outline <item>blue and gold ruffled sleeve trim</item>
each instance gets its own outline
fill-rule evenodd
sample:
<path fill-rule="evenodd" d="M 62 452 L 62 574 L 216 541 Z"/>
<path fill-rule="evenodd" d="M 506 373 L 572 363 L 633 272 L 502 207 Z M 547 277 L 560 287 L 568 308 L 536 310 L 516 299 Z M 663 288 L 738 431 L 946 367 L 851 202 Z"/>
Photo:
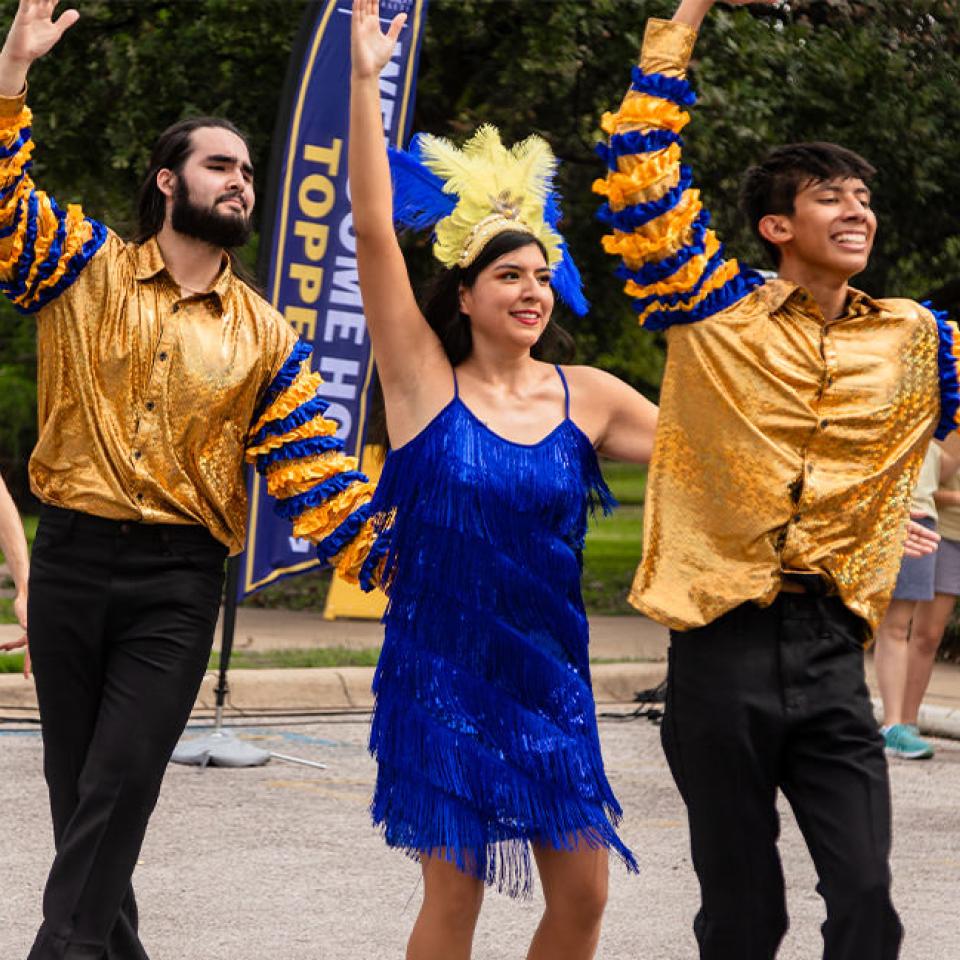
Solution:
<path fill-rule="evenodd" d="M 266 480 L 268 494 L 277 499 L 276 512 L 292 523 L 294 536 L 315 542 L 318 557 L 350 582 L 357 582 L 362 574 L 370 587 L 377 581 L 377 570 L 369 562 L 378 535 L 369 508 L 375 486 L 359 469 L 356 458 L 345 455 L 343 442 L 335 435 L 339 424 L 324 416 L 329 404 L 317 394 L 322 378 L 308 367 L 312 347 L 299 340 L 269 386 L 261 403 L 261 412 L 249 434 L 246 457 Z"/>
<path fill-rule="evenodd" d="M 0 115 L 0 289 L 20 312 L 27 314 L 35 313 L 66 291 L 105 241 L 108 232 L 104 225 L 85 216 L 78 205 L 68 205 L 64 211 L 51 196 L 36 188 L 29 174 L 34 145 L 31 136 L 32 113 L 19 99 L 4 98 Z"/>
<path fill-rule="evenodd" d="M 942 440 L 960 427 L 960 332 L 955 324 L 950 321 L 946 312 L 934 309 L 931 303 L 925 301 L 922 305 L 930 311 L 936 320 L 939 340 L 938 361 L 940 392 L 940 416 L 935 432 L 935 439 Z"/>
<path fill-rule="evenodd" d="M 606 113 L 600 122 L 610 141 L 599 145 L 597 151 L 608 167 L 607 176 L 595 182 L 593 190 L 606 198 L 597 216 L 613 230 L 602 239 L 605 251 L 622 259 L 617 275 L 626 282 L 624 290 L 632 299 L 642 327 L 658 331 L 674 325 L 699 321 L 732 305 L 763 283 L 761 275 L 725 258 L 723 247 L 710 227 L 709 213 L 704 209 L 690 168 L 681 164 L 682 131 L 691 118 L 684 108 L 695 104 L 696 97 L 686 78 L 634 68 L 632 85 L 617 113 Z"/>

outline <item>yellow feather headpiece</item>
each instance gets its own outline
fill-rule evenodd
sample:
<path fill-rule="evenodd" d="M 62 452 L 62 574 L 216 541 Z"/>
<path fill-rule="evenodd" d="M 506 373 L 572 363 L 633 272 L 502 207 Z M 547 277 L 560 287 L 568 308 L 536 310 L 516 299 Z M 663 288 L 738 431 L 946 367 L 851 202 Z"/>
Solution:
<path fill-rule="evenodd" d="M 467 268 L 493 237 L 508 230 L 528 233 L 544 245 L 555 291 L 578 313 L 585 313 L 588 305 L 583 298 L 580 277 L 556 226 L 560 218 L 559 200 L 552 184 L 558 163 L 546 140 L 534 134 L 509 149 L 502 143 L 499 132 L 491 125 L 483 125 L 460 148 L 444 138 L 421 133 L 414 137 L 408 151 L 389 149 L 394 189 L 394 219 L 398 224 L 415 228 L 434 227 L 434 255 L 445 267 Z"/>

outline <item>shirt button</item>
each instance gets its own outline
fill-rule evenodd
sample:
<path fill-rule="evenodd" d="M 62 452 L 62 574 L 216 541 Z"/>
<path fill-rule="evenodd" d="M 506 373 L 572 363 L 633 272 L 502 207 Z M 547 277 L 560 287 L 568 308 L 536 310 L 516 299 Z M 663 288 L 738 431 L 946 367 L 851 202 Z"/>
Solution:
<path fill-rule="evenodd" d="M 155 403 L 152 401 L 147 401 L 145 405 L 145 406 L 148 411 L 152 411 L 155 407 Z"/>
<path fill-rule="evenodd" d="M 168 356 L 168 354 L 164 351 L 165 352 L 160 352 L 159 356 L 159 360 L 162 361 L 166 361 Z"/>

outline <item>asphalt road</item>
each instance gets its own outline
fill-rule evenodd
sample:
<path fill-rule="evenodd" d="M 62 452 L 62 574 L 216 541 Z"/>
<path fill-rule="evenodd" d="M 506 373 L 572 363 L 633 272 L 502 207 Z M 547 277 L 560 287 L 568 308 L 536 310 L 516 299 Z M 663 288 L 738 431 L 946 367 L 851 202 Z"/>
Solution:
<path fill-rule="evenodd" d="M 399 960 L 420 899 L 418 867 L 402 855 L 387 849 L 368 823 L 366 811 L 375 768 L 365 752 L 366 719 L 355 716 L 248 729 L 243 734 L 268 749 L 328 763 L 328 770 L 318 770 L 276 760 L 261 768 L 235 770 L 171 767 L 134 877 L 140 903 L 142 936 L 153 960 Z M 640 878 L 613 864 L 611 896 L 598 956 L 604 960 L 686 960 L 697 956 L 689 924 L 697 904 L 696 881 L 690 866 L 683 809 L 661 754 L 657 729 L 645 721 L 601 724 L 609 776 L 627 813 L 622 833 L 642 864 Z M 894 764 L 895 838 L 895 898 L 907 930 L 903 960 L 956 960 L 960 955 L 960 743 L 939 742 L 936 760 Z M 0 725 L 0 811 L 0 960 L 23 960 L 38 923 L 42 885 L 52 852 L 38 734 Z M 792 923 L 780 960 L 819 960 L 823 908 L 814 890 L 815 876 L 788 808 L 784 808 L 782 845 Z M 542 909 L 539 895 L 520 903 L 492 893 L 486 897 L 473 960 L 520 960 Z"/>

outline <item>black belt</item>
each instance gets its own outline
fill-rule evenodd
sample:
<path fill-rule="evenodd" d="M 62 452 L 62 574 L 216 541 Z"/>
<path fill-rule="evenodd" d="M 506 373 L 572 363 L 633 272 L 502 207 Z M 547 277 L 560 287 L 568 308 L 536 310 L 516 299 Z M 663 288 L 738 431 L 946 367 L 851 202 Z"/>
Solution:
<path fill-rule="evenodd" d="M 824 597 L 829 595 L 833 592 L 825 578 L 817 574 L 788 573 L 784 575 L 780 592 L 798 595 L 805 595 L 811 597 Z"/>
<path fill-rule="evenodd" d="M 202 544 L 219 543 L 205 526 L 197 524 L 182 524 L 148 523 L 140 521 L 112 519 L 42 503 L 40 513 L 41 520 L 59 526 L 66 524 L 74 531 L 101 537 L 119 537 L 141 542 L 167 542 L 173 541 Z"/>

